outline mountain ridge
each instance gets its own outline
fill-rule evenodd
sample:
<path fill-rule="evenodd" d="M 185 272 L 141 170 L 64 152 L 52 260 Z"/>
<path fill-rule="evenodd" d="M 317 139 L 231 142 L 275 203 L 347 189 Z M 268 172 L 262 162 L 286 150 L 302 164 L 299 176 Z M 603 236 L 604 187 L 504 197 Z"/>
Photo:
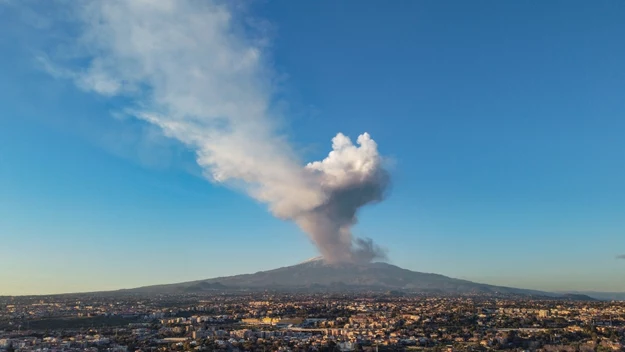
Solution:
<path fill-rule="evenodd" d="M 493 294 L 556 297 L 567 299 L 593 299 L 582 295 L 569 295 L 558 293 L 477 283 L 467 280 L 453 278 L 439 274 L 416 272 L 383 262 L 363 263 L 327 263 L 317 256 L 298 264 L 249 274 L 242 274 L 171 284 L 146 286 L 119 291 L 135 293 L 196 293 L 219 290 L 319 290 L 342 291 L 397 291 L 448 294 Z"/>

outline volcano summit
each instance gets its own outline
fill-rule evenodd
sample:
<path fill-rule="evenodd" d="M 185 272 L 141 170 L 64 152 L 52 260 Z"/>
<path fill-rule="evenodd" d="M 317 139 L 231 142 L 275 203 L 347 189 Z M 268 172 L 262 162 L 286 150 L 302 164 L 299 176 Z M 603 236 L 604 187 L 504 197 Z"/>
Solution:
<path fill-rule="evenodd" d="M 175 284 L 140 287 L 129 291 L 139 293 L 200 293 L 205 291 L 222 290 L 316 290 L 339 291 L 361 291 L 378 290 L 382 291 L 397 290 L 418 293 L 447 294 L 492 294 L 515 295 L 532 295 L 558 297 L 562 295 L 547 292 L 516 288 L 489 285 L 449 277 L 437 274 L 417 272 L 401 268 L 391 264 L 381 262 L 365 263 L 329 263 L 318 257 L 295 265 L 249 274 L 215 278 Z"/>

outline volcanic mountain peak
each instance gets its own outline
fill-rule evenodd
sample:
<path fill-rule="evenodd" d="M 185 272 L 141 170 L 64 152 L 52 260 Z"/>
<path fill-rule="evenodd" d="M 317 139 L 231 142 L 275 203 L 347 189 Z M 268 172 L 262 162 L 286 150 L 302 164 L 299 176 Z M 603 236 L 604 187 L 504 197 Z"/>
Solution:
<path fill-rule="evenodd" d="M 254 273 L 175 284 L 144 287 L 130 290 L 134 292 L 153 293 L 197 292 L 220 290 L 329 290 L 333 291 L 342 290 L 380 290 L 384 291 L 393 290 L 401 290 L 409 292 L 423 292 L 441 294 L 491 294 L 534 295 L 559 297 L 563 295 L 539 291 L 489 285 L 449 277 L 437 274 L 417 272 L 401 268 L 394 265 L 382 262 L 362 263 L 326 263 L 321 257 L 315 257 L 295 265 Z"/>
<path fill-rule="evenodd" d="M 383 262 L 327 262 L 323 256 L 318 256 L 306 260 L 292 266 L 284 267 L 285 268 L 308 267 L 326 267 L 338 269 L 350 269 L 373 267 L 381 267 L 388 266 L 393 267 L 401 269 L 393 265 Z"/>

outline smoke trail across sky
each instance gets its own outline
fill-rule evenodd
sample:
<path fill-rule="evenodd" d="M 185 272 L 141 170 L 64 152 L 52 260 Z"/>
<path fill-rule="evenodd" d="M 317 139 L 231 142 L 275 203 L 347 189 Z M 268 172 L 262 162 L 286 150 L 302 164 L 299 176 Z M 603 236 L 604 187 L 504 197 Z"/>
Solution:
<path fill-rule="evenodd" d="M 359 136 L 355 144 L 340 132 L 332 141 L 332 150 L 326 159 L 303 165 L 285 139 L 277 132 L 276 119 L 271 113 L 272 75 L 263 53 L 264 37 L 256 37 L 236 21 L 232 9 L 222 3 L 211 1 L 145 0 L 108 0 L 78 3 L 72 12 L 78 20 L 82 35 L 72 39 L 75 49 L 87 65 L 77 69 L 59 66 L 54 60 L 41 59 L 50 74 L 72 79 L 80 88 L 110 97 L 120 95 L 131 97 L 135 103 L 127 110 L 134 116 L 160 127 L 165 135 L 178 140 L 194 150 L 206 177 L 214 182 L 230 184 L 241 188 L 252 197 L 267 204 L 274 216 L 296 222 L 310 237 L 326 260 L 333 262 L 348 261 L 368 261 L 385 255 L 371 240 L 353 239 L 350 229 L 356 220 L 357 210 L 365 204 L 382 200 L 389 180 L 375 142 L 366 132 Z"/>

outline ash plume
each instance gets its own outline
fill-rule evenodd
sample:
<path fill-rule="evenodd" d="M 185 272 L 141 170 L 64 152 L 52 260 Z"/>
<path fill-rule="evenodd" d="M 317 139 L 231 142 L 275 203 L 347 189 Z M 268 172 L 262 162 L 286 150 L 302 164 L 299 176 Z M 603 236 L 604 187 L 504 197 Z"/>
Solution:
<path fill-rule="evenodd" d="M 61 58 L 50 53 L 40 58 L 43 68 L 55 76 L 73 80 L 79 88 L 108 97 L 123 96 L 132 102 L 126 109 L 127 114 L 160 127 L 165 135 L 183 143 L 196 152 L 197 161 L 207 179 L 241 189 L 255 199 L 267 204 L 273 214 L 282 219 L 294 221 L 310 238 L 328 262 L 365 262 L 384 257 L 384 252 L 371 241 L 352 237 L 351 229 L 357 220 L 358 209 L 367 204 L 382 201 L 389 181 L 375 142 L 367 133 L 360 135 L 356 144 L 340 132 L 332 141 L 332 150 L 324 160 L 303 164 L 285 138 L 280 134 L 279 117 L 272 111 L 273 77 L 265 52 L 267 44 L 258 21 L 237 21 L 237 13 L 224 2 L 211 1 L 155 0 L 109 0 L 62 3 L 69 6 L 79 29 L 70 33 L 83 33 L 78 37 L 69 36 L 66 42 L 73 43 L 72 62 L 88 63 L 79 68 L 64 65 Z M 243 23 L 255 23 L 253 29 Z"/>
<path fill-rule="evenodd" d="M 386 254 L 370 240 L 358 239 L 354 240 L 351 233 L 351 228 L 356 222 L 357 210 L 368 203 L 377 202 L 382 200 L 389 181 L 388 173 L 382 168 L 381 159 L 377 150 L 377 145 L 367 133 L 360 135 L 357 141 L 359 147 L 354 146 L 349 138 L 340 133 L 333 140 L 333 150 L 326 159 L 308 164 L 305 169 L 313 171 L 320 181 L 322 190 L 325 194 L 325 201 L 300 215 L 294 219 L 305 232 L 309 233 L 326 260 L 331 262 L 338 261 L 367 262 L 377 258 L 384 259 Z"/>

